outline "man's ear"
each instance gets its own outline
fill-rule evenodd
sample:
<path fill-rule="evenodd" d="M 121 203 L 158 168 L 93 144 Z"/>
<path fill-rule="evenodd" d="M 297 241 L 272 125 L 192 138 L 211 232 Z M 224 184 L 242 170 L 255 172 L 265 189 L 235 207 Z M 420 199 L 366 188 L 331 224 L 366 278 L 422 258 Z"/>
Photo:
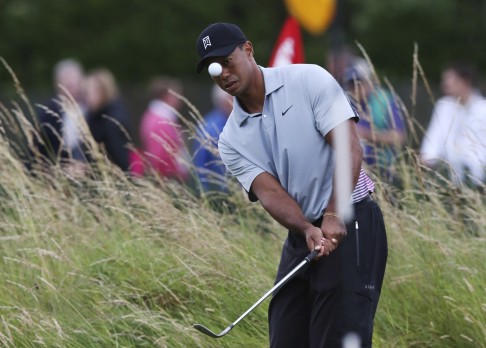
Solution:
<path fill-rule="evenodd" d="M 246 41 L 248 42 L 245 42 L 244 47 L 243 45 L 246 54 L 250 57 L 252 57 L 254 52 L 253 46 L 251 42 L 250 41 Z"/>

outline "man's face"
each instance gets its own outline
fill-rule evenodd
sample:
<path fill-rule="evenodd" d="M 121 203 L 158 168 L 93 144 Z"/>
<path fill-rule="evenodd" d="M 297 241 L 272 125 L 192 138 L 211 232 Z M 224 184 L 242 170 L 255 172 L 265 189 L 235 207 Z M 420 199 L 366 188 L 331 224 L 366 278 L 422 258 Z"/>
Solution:
<path fill-rule="evenodd" d="M 209 59 L 207 63 L 208 65 L 214 62 L 221 64 L 223 70 L 220 76 L 213 77 L 213 80 L 225 91 L 231 95 L 238 96 L 245 92 L 249 84 L 249 76 L 251 76 L 251 70 L 253 59 L 253 49 L 250 42 L 246 42 L 246 43 L 238 47 L 229 55 L 225 57 L 217 57 Z"/>
<path fill-rule="evenodd" d="M 73 98 L 78 99 L 81 94 L 81 90 L 83 79 L 82 73 L 78 70 L 74 68 L 70 67 L 64 69 L 57 74 L 56 79 L 56 88 L 59 88 L 59 84 L 60 85 L 67 90 L 67 91 Z"/>
<path fill-rule="evenodd" d="M 366 79 L 356 79 L 358 80 L 353 80 L 346 83 L 345 85 L 345 89 L 357 100 L 361 102 L 362 101 L 366 101 L 372 93 L 373 89 L 372 85 L 370 81 Z"/>
<path fill-rule="evenodd" d="M 453 69 L 448 69 L 443 72 L 442 77 L 441 85 L 443 93 L 446 95 L 452 96 L 458 98 L 463 96 L 469 87 L 468 83 L 461 78 Z"/>

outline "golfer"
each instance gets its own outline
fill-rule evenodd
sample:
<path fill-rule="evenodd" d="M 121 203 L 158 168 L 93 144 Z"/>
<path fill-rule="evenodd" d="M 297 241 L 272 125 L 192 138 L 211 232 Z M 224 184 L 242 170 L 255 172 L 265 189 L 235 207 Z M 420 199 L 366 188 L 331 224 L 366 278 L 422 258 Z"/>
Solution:
<path fill-rule="evenodd" d="M 343 338 L 348 332 L 359 335 L 362 347 L 370 347 L 372 343 L 373 322 L 383 281 L 387 256 L 387 241 L 383 218 L 379 207 L 371 196 L 375 186 L 362 169 L 362 152 L 355 125 L 359 118 L 350 105 L 342 89 L 329 73 L 319 66 L 306 64 L 267 68 L 258 65 L 254 59 L 253 45 L 237 25 L 227 23 L 216 23 L 208 26 L 199 35 L 195 46 L 200 58 L 197 67 L 198 72 L 214 62 L 221 64 L 223 70 L 212 78 L 224 90 L 234 96 L 233 110 L 221 134 L 218 146 L 221 157 L 228 171 L 240 182 L 252 201 L 258 201 L 273 218 L 289 230 L 283 249 L 276 279 L 276 283 L 296 266 L 312 250 L 319 249 L 319 259 L 293 278 L 273 296 L 269 309 L 269 326 L 270 346 L 278 348 L 341 347 Z M 335 168 L 342 159 L 350 163 L 351 181 L 349 191 L 353 193 L 349 199 L 354 212 L 352 220 L 344 222 L 338 211 Z M 348 132 L 346 157 L 336 158 L 336 133 Z"/>

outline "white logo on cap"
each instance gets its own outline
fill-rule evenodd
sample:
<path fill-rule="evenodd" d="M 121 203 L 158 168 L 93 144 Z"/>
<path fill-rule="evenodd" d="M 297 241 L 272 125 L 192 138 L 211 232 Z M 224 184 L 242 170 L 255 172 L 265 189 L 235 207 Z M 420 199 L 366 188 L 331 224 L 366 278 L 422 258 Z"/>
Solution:
<path fill-rule="evenodd" d="M 209 36 L 207 36 L 202 39 L 202 40 L 204 47 L 204 49 L 207 49 L 208 46 L 211 46 L 211 42 Z"/>

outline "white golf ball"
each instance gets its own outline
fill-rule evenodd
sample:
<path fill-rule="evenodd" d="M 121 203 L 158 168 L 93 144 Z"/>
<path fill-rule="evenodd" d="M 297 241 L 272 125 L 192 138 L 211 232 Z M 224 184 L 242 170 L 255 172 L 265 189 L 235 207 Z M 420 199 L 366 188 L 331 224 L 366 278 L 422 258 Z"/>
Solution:
<path fill-rule="evenodd" d="M 220 76 L 222 72 L 222 68 L 221 64 L 220 64 L 216 62 L 212 62 L 208 67 L 208 71 L 211 76 L 215 77 Z"/>

